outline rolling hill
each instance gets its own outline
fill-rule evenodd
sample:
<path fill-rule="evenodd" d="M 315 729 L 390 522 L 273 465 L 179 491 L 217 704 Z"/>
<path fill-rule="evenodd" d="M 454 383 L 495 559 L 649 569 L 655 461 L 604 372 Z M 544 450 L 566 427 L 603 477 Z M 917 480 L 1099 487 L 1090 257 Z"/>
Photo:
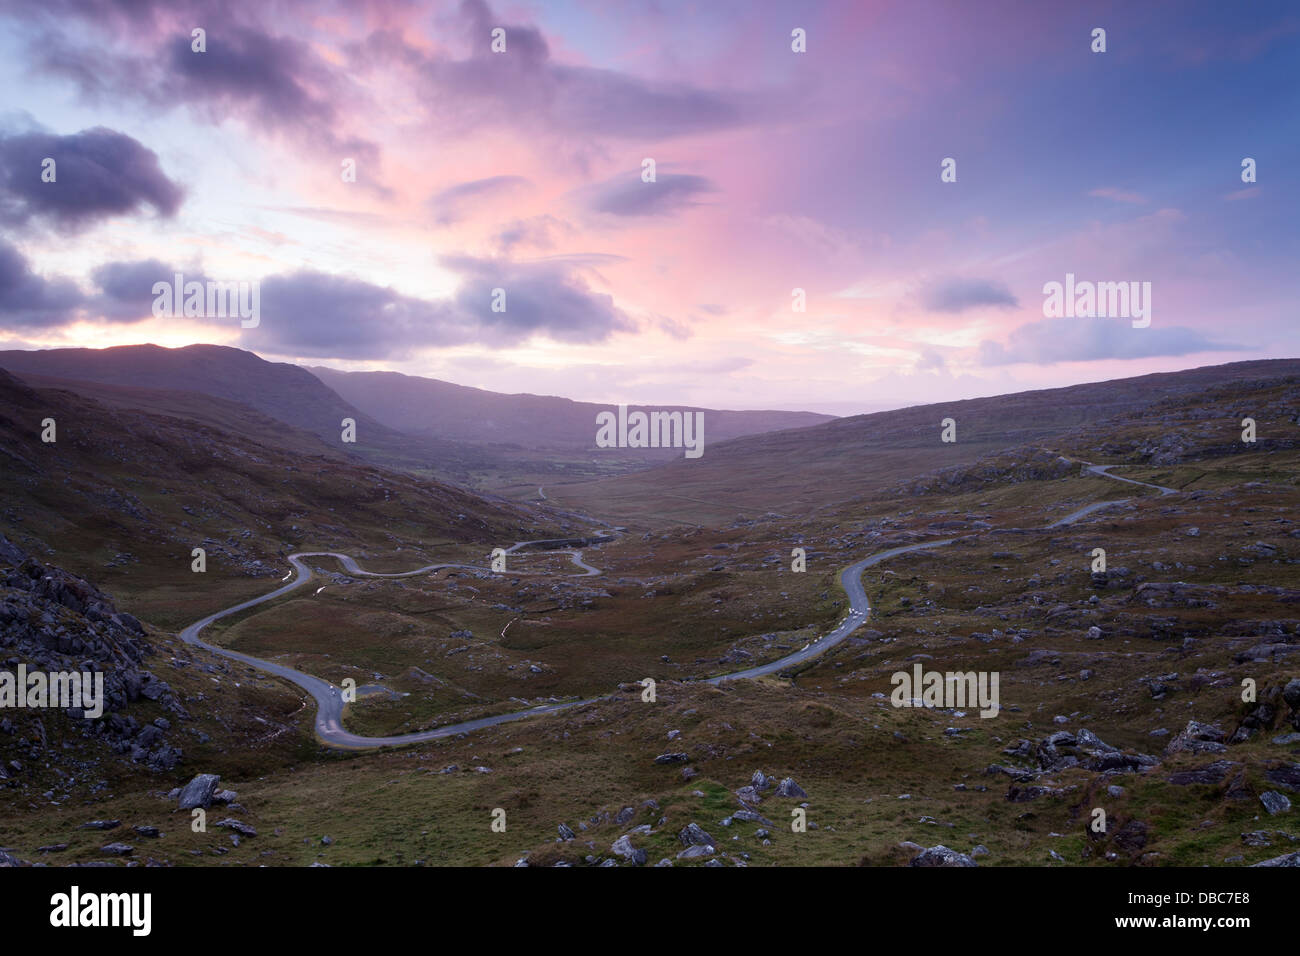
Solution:
<path fill-rule="evenodd" d="M 1242 362 L 1052 389 L 914 407 L 838 419 L 813 427 L 749 436 L 709 446 L 699 460 L 677 459 L 643 472 L 589 482 L 547 486 L 547 496 L 563 505 L 631 524 L 715 524 L 742 514 L 808 514 L 911 476 L 948 466 L 967 464 L 1004 447 L 1048 440 L 1070 429 L 1122 415 L 1163 400 L 1193 394 L 1221 384 L 1300 377 L 1300 359 Z M 956 422 L 956 443 L 941 442 L 941 421 L 949 417 Z"/>
<path fill-rule="evenodd" d="M 402 431 L 461 441 L 519 445 L 526 448 L 595 451 L 595 415 L 611 406 L 529 394 L 504 394 L 433 379 L 390 372 L 346 372 L 323 367 L 308 367 L 311 372 L 343 398 L 387 426 Z M 815 425 L 832 420 L 832 416 L 808 412 L 770 411 L 730 411 L 672 405 L 654 407 L 654 411 L 704 411 L 706 441 L 721 441 L 747 435 Z M 664 449 L 624 450 L 630 453 L 650 460 L 660 460 L 680 454 Z M 649 407 L 630 405 L 629 410 Z"/>

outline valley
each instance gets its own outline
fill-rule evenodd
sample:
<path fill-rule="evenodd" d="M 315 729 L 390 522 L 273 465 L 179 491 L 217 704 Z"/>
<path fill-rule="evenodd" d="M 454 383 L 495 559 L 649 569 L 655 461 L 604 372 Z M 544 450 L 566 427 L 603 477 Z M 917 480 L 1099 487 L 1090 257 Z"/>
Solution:
<path fill-rule="evenodd" d="M 4 714 L 0 818 L 6 852 L 23 862 L 104 861 L 103 847 L 123 833 L 130 861 L 182 865 L 347 865 L 906 864 L 954 853 L 979 865 L 1249 865 L 1295 852 L 1283 803 L 1300 793 L 1300 523 L 1300 377 L 1285 368 L 1221 368 L 1169 380 L 1142 405 L 997 435 L 956 417 L 972 444 L 932 448 L 907 472 L 904 450 L 947 406 L 845 420 L 901 436 L 894 462 L 863 472 L 832 430 L 821 452 L 810 451 L 839 489 L 804 511 L 800 500 L 752 479 L 711 487 L 689 516 L 674 514 L 679 461 L 589 486 L 548 484 L 529 501 L 509 501 L 360 462 L 281 422 L 287 445 L 251 409 L 166 397 L 162 414 L 134 395 L 4 376 L 0 446 L 7 458 L 0 656 L 29 664 L 76 661 L 71 635 L 149 673 L 122 681 L 99 733 L 64 715 Z M 896 706 L 894 675 L 922 670 L 999 676 L 996 716 L 972 707 Z M 238 798 L 211 804 L 240 824 L 193 833 L 173 791 L 208 773 Z M 699 461 L 760 461 L 772 443 L 808 443 L 817 426 L 713 444 Z M 50 414 L 60 422 L 59 442 L 42 448 L 34 423 Z M 207 547 L 208 571 L 190 571 L 190 547 Z M 815 826 L 792 834 L 789 811 L 799 806 Z M 1243 416 L 1257 420 L 1258 441 L 1241 442 Z M 1097 806 L 1110 820 L 1104 833 L 1087 827 Z M 503 834 L 488 825 L 499 807 L 509 820 Z M 984 399 L 990 421 L 1014 415 Z M 806 554 L 806 571 L 792 571 L 793 548 Z M 81 826 L 116 820 L 112 835 Z"/>

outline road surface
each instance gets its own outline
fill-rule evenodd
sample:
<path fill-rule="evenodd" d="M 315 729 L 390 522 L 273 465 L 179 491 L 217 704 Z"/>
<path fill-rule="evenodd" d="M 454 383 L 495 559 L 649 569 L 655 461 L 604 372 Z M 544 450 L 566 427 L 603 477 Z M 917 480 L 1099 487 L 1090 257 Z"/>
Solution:
<path fill-rule="evenodd" d="M 364 571 L 351 556 L 335 552 L 300 552 L 288 556 L 297 576 L 290 582 L 262 596 L 209 615 L 183 629 L 179 635 L 185 642 L 281 677 L 309 692 L 318 703 L 314 729 L 319 740 L 330 748 L 351 750 L 403 745 L 453 736 L 529 717 L 548 714 L 606 699 L 610 696 L 558 702 L 439 727 L 431 730 L 381 737 L 370 737 L 350 733 L 341 726 L 344 704 L 341 690 L 328 682 L 289 667 L 204 642 L 198 634 L 215 621 L 275 599 L 296 590 L 312 579 L 313 573 L 302 559 L 325 556 L 336 559 L 349 574 L 363 577 L 404 578 L 446 568 L 483 571 L 487 568 L 458 564 L 433 564 L 408 572 L 386 573 Z M 860 579 L 865 569 L 902 554 L 946 546 L 958 538 L 948 538 L 892 548 L 872 555 L 844 569 L 839 578 L 850 602 L 850 614 L 830 633 L 816 639 L 801 649 L 769 663 L 701 680 L 712 685 L 775 674 L 824 654 L 862 626 L 870 615 L 870 604 Z M 1046 526 L 1045 530 L 1069 525 L 1099 510 L 1121 504 L 1131 499 L 1117 499 L 1087 505 Z M 1161 495 L 1177 493 L 1174 489 L 1109 474 L 1111 466 L 1087 465 L 1087 472 L 1160 491 Z M 575 565 L 584 569 L 581 577 L 602 573 L 582 560 L 582 551 L 566 549 L 544 553 L 567 553 Z M 527 545 L 554 543 L 554 539 L 517 542 L 505 551 L 510 554 Z M 539 572 L 510 571 L 512 575 Z"/>

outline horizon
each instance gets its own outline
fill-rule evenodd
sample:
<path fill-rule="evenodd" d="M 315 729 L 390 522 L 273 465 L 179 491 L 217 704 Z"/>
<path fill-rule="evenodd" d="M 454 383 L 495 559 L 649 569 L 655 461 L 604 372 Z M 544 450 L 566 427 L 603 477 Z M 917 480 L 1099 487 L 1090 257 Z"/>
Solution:
<path fill-rule="evenodd" d="M 226 10 L 193 0 L 178 5 L 52 4 L 4 11 L 2 78 L 23 96 L 0 108 L 0 348 L 108 347 L 148 339 L 169 347 L 212 342 L 297 364 L 400 372 L 497 392 L 554 395 L 605 405 L 653 400 L 718 409 L 791 409 L 839 416 L 1300 354 L 1295 323 L 1297 235 L 1289 216 L 1300 195 L 1287 170 L 1300 148 L 1292 75 L 1300 43 L 1300 11 L 1278 2 L 1239 11 L 1208 3 L 1056 9 L 1009 1 L 977 10 L 941 1 L 910 8 L 887 4 L 640 6 L 614 13 L 583 3 L 383 3 Z M 248 283 L 263 294 L 260 321 L 158 313 L 152 286 L 180 274 L 188 280 Z M 1075 284 L 1092 286 L 1076 310 Z"/>
<path fill-rule="evenodd" d="M 424 378 L 460 387 L 479 389 L 501 395 L 559 399 L 585 404 L 615 406 L 621 404 L 631 407 L 687 407 L 715 411 L 741 411 L 810 412 L 838 418 L 848 418 L 960 401 L 1011 396 L 1025 392 L 1044 391 L 1081 385 L 1099 385 L 1152 374 L 1173 374 L 1205 368 L 1264 361 L 1297 361 L 1300 356 L 1278 356 L 1272 358 L 1233 361 L 1189 366 L 1158 372 L 1137 372 L 1130 375 L 1057 385 L 1047 385 L 1010 392 L 991 391 L 985 394 L 974 394 L 936 400 L 889 404 L 853 411 L 835 412 L 809 407 L 779 407 L 773 406 L 731 407 L 693 406 L 676 400 L 630 400 L 619 402 L 600 402 L 556 393 L 522 392 L 501 392 L 463 383 L 391 369 L 379 368 L 344 369 L 326 365 L 314 366 L 347 373 L 389 372 L 415 378 Z M 166 346 L 151 341 L 100 347 L 72 346 L 24 351 L 56 351 L 62 348 L 94 351 L 112 348 L 151 347 L 170 351 L 193 347 L 208 347 L 229 348 L 248 353 L 266 362 L 284 362 L 312 373 L 313 363 L 285 361 L 261 355 L 254 350 L 208 342 L 199 342 L 176 346 Z"/>

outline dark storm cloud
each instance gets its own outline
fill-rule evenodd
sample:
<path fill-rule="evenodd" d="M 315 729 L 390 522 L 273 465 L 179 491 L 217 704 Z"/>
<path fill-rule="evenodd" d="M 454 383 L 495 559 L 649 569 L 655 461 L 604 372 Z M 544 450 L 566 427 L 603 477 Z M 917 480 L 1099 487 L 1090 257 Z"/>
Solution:
<path fill-rule="evenodd" d="M 152 208 L 159 216 L 173 216 L 184 198 L 182 188 L 162 171 L 156 154 L 131 137 L 102 126 L 63 136 L 42 132 L 0 134 L 0 221 L 12 226 L 22 224 L 34 217 L 45 218 L 63 230 L 77 230 L 104 219 Z M 47 182 L 42 179 L 42 162 L 47 158 L 54 160 L 55 181 Z"/>
<path fill-rule="evenodd" d="M 256 330 L 243 330 L 242 343 L 245 347 L 303 356 L 368 359 L 395 357 L 419 347 L 460 344 L 474 339 L 474 325 L 446 302 L 420 300 L 358 279 L 305 271 L 261 280 L 261 322 Z"/>
<path fill-rule="evenodd" d="M 992 280 L 953 278 L 947 278 L 930 283 L 921 290 L 921 302 L 924 308 L 931 311 L 955 313 L 978 307 L 988 306 L 1001 307 L 1014 307 L 1019 304 L 1017 299 L 1004 284 Z"/>
<path fill-rule="evenodd" d="M 527 263 L 457 257 L 443 262 L 463 277 L 456 294 L 449 300 L 423 300 L 360 280 L 314 272 L 303 272 L 261 280 L 261 325 L 242 333 L 243 346 L 285 354 L 348 359 L 390 359 L 423 349 L 477 343 L 501 347 L 518 345 L 536 336 L 564 342 L 595 342 L 636 326 L 613 302 L 612 297 L 591 291 L 578 273 L 587 260 L 545 260 Z M 494 289 L 505 290 L 505 312 L 493 312 Z"/>
<path fill-rule="evenodd" d="M 59 326 L 74 320 L 78 309 L 83 304 L 83 295 L 74 283 L 64 278 L 45 278 L 34 272 L 25 256 L 12 245 L 0 239 L 0 327 L 8 329 L 29 329 Z"/>
<path fill-rule="evenodd" d="M 1174 326 L 1133 329 L 1129 321 L 1109 318 L 1053 318 L 1020 326 L 1008 335 L 1006 345 L 986 340 L 980 344 L 980 362 L 987 366 L 1027 363 L 1045 364 L 1112 359 L 1127 359 L 1185 355 L 1203 352 L 1244 350 L 1245 346 L 1211 341 L 1194 329 Z"/>
<path fill-rule="evenodd" d="M 467 257 L 445 257 L 442 262 L 463 277 L 453 301 L 461 312 L 478 323 L 481 341 L 497 344 L 513 344 L 538 334 L 557 341 L 583 343 L 603 341 L 616 331 L 632 331 L 637 325 L 615 305 L 612 296 L 591 291 L 579 271 L 598 262 L 617 261 L 617 257 L 567 257 L 523 263 Z M 505 290 L 507 308 L 502 312 L 492 312 L 493 289 Z"/>
<path fill-rule="evenodd" d="M 708 178 L 687 174 L 659 173 L 655 182 L 642 182 L 639 169 L 608 181 L 589 191 L 585 203 L 591 211 L 624 217 L 667 215 L 698 204 L 697 197 L 718 189 Z"/>
<path fill-rule="evenodd" d="M 545 36 L 533 25 L 504 22 L 483 0 L 464 0 L 454 21 L 468 54 L 462 58 L 414 47 L 396 31 L 377 31 L 350 49 L 357 68 L 363 68 L 377 59 L 400 64 L 412 78 L 429 116 L 454 127 L 504 126 L 533 128 L 557 135 L 652 140 L 741 126 L 759 116 L 781 110 L 772 96 L 758 97 L 703 89 L 688 84 L 651 81 L 618 71 L 565 64 L 553 60 Z M 505 30 L 506 53 L 491 52 L 491 31 L 498 26 Z"/>
<path fill-rule="evenodd" d="M 14 12 L 28 21 L 28 56 L 39 69 L 71 79 L 91 102 L 131 97 L 157 109 L 188 105 L 214 123 L 234 117 L 265 134 L 295 136 L 340 156 L 358 158 L 377 165 L 380 149 L 364 137 L 338 133 L 342 116 L 335 104 L 359 97 L 347 71 L 321 57 L 312 46 L 290 33 L 275 33 L 256 21 L 257 8 L 211 2 L 102 2 L 68 3 L 59 0 Z M 63 29 L 65 22 L 80 19 L 94 30 L 95 42 L 84 42 L 80 32 Z M 205 51 L 192 50 L 192 29 L 205 29 Z M 357 180 L 364 187 L 386 192 L 372 176 Z"/>
<path fill-rule="evenodd" d="M 176 270 L 157 259 L 129 262 L 112 262 L 103 264 L 92 271 L 91 277 L 100 292 L 89 304 L 100 317 L 115 321 L 133 321 L 149 317 L 152 313 L 154 284 L 160 282 L 172 284 Z M 186 281 L 207 282 L 205 277 L 187 270 L 183 273 Z"/>

